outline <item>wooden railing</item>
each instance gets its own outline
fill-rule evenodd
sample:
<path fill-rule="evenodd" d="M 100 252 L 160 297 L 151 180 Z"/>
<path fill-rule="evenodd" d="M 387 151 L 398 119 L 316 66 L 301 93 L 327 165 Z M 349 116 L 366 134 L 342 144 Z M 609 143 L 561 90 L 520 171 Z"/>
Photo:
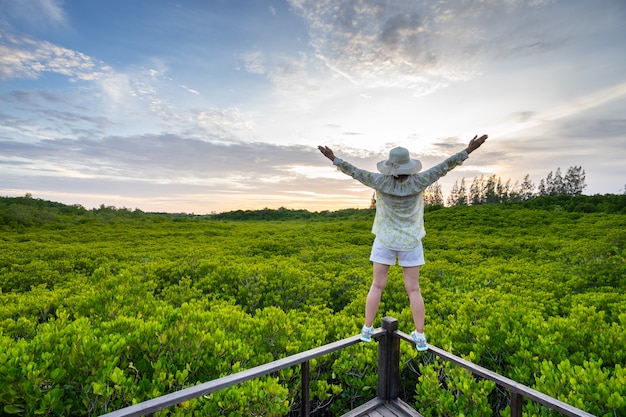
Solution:
<path fill-rule="evenodd" d="M 155 412 L 214 392 L 294 366 L 301 365 L 302 390 L 301 416 L 310 417 L 310 401 L 309 397 L 310 379 L 310 360 L 323 356 L 359 343 L 359 335 L 345 339 L 240 372 L 165 395 L 103 415 L 103 417 L 133 417 L 150 415 Z M 558 412 L 563 415 L 573 417 L 593 417 L 593 415 L 491 371 L 463 359 L 435 346 L 429 345 L 429 350 L 441 358 L 468 370 L 479 377 L 492 381 L 510 392 L 510 401 L 511 417 L 521 417 L 523 401 L 526 398 Z M 400 341 L 404 340 L 413 343 L 409 335 L 398 330 L 398 321 L 390 317 L 384 317 L 381 328 L 375 330 L 373 338 L 378 340 L 378 397 L 384 400 L 398 399 L 400 390 Z"/>
<path fill-rule="evenodd" d="M 104 415 L 103 417 L 134 417 L 148 415 L 165 408 L 193 399 L 254 379 L 271 374 L 290 367 L 301 365 L 302 391 L 302 416 L 310 416 L 310 402 L 309 398 L 310 378 L 310 360 L 329 354 L 356 344 L 360 342 L 360 336 L 355 336 L 345 339 L 265 364 L 224 377 L 200 384 L 133 405 Z M 387 332 L 378 328 L 374 333 L 374 337 L 379 337 Z"/>

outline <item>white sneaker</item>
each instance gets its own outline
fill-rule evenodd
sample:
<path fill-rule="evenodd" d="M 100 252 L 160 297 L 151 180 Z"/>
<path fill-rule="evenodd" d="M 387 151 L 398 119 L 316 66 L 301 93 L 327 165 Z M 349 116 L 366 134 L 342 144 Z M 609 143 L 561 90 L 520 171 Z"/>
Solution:
<path fill-rule="evenodd" d="M 365 324 L 362 328 L 360 340 L 364 342 L 371 342 L 372 339 L 371 339 L 374 332 L 374 327 L 366 327 Z"/>
<path fill-rule="evenodd" d="M 424 334 L 419 334 L 415 331 L 411 332 L 411 336 L 416 345 L 416 347 L 418 351 L 424 351 L 428 350 L 428 346 L 426 338 Z"/>

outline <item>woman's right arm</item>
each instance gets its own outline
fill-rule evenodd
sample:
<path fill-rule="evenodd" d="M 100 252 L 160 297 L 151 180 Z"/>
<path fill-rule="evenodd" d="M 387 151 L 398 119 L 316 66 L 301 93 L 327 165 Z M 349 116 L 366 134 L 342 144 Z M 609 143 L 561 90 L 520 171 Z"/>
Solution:
<path fill-rule="evenodd" d="M 335 166 L 341 171 L 357 180 L 363 184 L 371 188 L 377 189 L 385 177 L 381 174 L 375 173 L 360 169 L 349 163 L 335 156 L 333 150 L 326 146 L 318 146 L 318 150 L 327 158 L 332 161 Z"/>
<path fill-rule="evenodd" d="M 329 147 L 325 146 L 318 146 L 318 148 L 323 155 L 333 162 L 334 162 L 335 158 L 335 156 L 333 152 Z"/>

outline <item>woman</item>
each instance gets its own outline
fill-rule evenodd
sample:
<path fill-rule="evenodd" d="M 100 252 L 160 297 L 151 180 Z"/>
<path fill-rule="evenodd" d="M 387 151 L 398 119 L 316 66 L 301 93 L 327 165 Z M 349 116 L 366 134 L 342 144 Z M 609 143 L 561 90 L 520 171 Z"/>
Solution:
<path fill-rule="evenodd" d="M 427 187 L 468 158 L 469 154 L 481 146 L 489 136 L 473 137 L 467 148 L 421 174 L 421 163 L 417 160 L 411 159 L 408 150 L 401 147 L 393 148 L 389 153 L 388 159 L 377 163 L 378 173 L 362 170 L 335 156 L 332 150 L 326 146 L 318 146 L 319 151 L 330 160 L 338 169 L 376 191 L 376 213 L 372 229 L 375 238 L 372 248 L 370 259 L 373 263 L 373 280 L 366 299 L 365 320 L 361 334 L 361 341 L 370 342 L 374 330 L 373 323 L 378 310 L 382 294 L 387 282 L 389 267 L 397 262 L 402 267 L 405 286 L 409 298 L 415 329 L 411 335 L 419 351 L 427 350 L 428 346 L 424 331 L 425 307 L 419 284 L 419 267 L 425 263 L 421 241 L 425 234 L 423 219 L 423 192 Z"/>

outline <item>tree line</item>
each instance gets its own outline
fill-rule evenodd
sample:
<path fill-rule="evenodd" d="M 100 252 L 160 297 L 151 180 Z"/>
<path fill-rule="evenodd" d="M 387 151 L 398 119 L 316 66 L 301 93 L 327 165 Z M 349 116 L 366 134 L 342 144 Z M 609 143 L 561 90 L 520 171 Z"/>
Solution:
<path fill-rule="evenodd" d="M 517 181 L 513 184 L 510 178 L 505 182 L 495 175 L 474 177 L 470 185 L 465 178 L 455 182 L 447 199 L 447 206 L 474 205 L 507 202 L 522 202 L 538 196 L 576 196 L 581 195 L 586 186 L 585 180 L 586 176 L 581 166 L 570 166 L 564 176 L 559 166 L 555 172 L 550 171 L 546 177 L 540 180 L 537 188 L 527 173 L 522 182 Z M 445 205 L 441 186 L 436 182 L 426 189 L 424 193 L 424 205 Z"/>

